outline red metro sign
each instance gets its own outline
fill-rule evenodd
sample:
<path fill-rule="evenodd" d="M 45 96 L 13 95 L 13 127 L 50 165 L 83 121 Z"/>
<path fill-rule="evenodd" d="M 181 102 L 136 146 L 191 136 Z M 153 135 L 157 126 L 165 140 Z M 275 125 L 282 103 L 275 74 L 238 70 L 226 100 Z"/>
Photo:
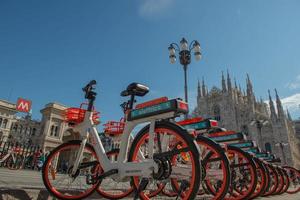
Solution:
<path fill-rule="evenodd" d="M 16 110 L 20 112 L 26 112 L 26 113 L 30 112 L 31 108 L 31 106 L 32 102 L 29 100 L 24 99 L 20 98 L 19 97 L 17 102 L 16 109 Z"/>

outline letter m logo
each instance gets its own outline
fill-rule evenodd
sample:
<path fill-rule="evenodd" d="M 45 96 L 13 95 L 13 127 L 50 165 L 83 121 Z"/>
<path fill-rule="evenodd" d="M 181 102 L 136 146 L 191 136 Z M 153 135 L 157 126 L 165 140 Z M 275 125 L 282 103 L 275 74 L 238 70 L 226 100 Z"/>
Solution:
<path fill-rule="evenodd" d="M 20 112 L 24 112 L 28 113 L 31 109 L 31 104 L 32 104 L 30 100 L 22 99 L 23 98 L 18 98 L 17 104 L 16 106 L 16 110 Z"/>

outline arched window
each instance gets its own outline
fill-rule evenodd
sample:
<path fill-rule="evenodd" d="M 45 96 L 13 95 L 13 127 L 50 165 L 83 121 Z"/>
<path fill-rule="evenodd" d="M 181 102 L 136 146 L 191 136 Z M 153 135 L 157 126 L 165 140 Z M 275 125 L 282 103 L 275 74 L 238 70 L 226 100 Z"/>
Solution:
<path fill-rule="evenodd" d="M 50 136 L 53 136 L 54 132 L 54 125 L 52 125 L 51 128 L 50 132 Z"/>
<path fill-rule="evenodd" d="M 0 129 L 2 127 L 2 123 L 3 119 L 1 117 L 0 119 Z"/>
<path fill-rule="evenodd" d="M 272 153 L 272 148 L 270 143 L 268 141 L 266 144 L 265 142 L 265 147 L 266 151 Z"/>
<path fill-rule="evenodd" d="M 0 131 L 0 140 L 2 140 L 3 133 L 4 132 Z"/>
<path fill-rule="evenodd" d="M 32 131 L 32 136 L 35 136 L 36 132 L 36 128 L 33 128 Z"/>
<path fill-rule="evenodd" d="M 6 129 L 8 121 L 7 119 L 4 119 L 3 124 L 3 128 Z"/>
<path fill-rule="evenodd" d="M 54 135 L 57 136 L 58 136 L 58 126 L 55 127 L 55 131 Z"/>
<path fill-rule="evenodd" d="M 214 105 L 213 107 L 213 111 L 214 119 L 218 121 L 222 120 L 221 119 L 220 113 L 221 115 L 220 107 L 218 105 Z"/>

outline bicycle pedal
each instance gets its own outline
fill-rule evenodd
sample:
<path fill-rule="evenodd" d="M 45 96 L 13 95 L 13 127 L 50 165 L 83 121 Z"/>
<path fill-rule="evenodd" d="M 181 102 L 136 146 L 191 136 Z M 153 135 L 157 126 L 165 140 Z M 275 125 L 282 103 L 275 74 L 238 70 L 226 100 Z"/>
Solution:
<path fill-rule="evenodd" d="M 89 185 L 93 185 L 97 183 L 98 179 L 94 177 L 96 176 L 93 175 L 93 176 L 89 174 L 87 175 L 86 176 L 86 183 Z"/>

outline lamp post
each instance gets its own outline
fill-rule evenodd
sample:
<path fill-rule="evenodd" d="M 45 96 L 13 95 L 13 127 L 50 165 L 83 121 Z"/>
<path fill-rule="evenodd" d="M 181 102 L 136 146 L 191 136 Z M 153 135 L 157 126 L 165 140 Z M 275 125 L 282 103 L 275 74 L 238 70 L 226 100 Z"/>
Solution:
<path fill-rule="evenodd" d="M 263 126 L 267 125 L 268 123 L 268 121 L 262 120 L 254 120 L 252 121 L 251 121 L 250 125 L 256 125 L 256 127 L 258 131 L 258 139 L 257 137 L 259 147 L 262 149 L 265 149 L 263 148 L 262 137 L 262 130 Z"/>
<path fill-rule="evenodd" d="M 284 146 L 287 146 L 288 144 L 289 143 L 277 142 L 279 143 L 275 143 L 275 147 L 276 146 L 280 147 L 283 161 L 283 164 L 286 165 L 287 164 L 286 159 L 284 152 Z"/>
<path fill-rule="evenodd" d="M 200 43 L 196 40 L 193 41 L 188 45 L 187 39 L 183 38 L 182 39 L 180 42 L 180 47 L 179 45 L 175 43 L 171 43 L 169 47 L 168 46 L 169 53 L 169 57 L 171 64 L 174 64 L 176 61 L 176 51 L 178 52 L 179 56 L 180 63 L 183 67 L 184 73 L 184 85 L 185 101 L 188 102 L 188 98 L 187 79 L 187 70 L 188 66 L 191 62 L 191 52 L 193 49 L 195 58 L 197 61 L 201 59 L 202 55 L 201 54 Z M 187 114 L 186 117 L 187 119 Z"/>

